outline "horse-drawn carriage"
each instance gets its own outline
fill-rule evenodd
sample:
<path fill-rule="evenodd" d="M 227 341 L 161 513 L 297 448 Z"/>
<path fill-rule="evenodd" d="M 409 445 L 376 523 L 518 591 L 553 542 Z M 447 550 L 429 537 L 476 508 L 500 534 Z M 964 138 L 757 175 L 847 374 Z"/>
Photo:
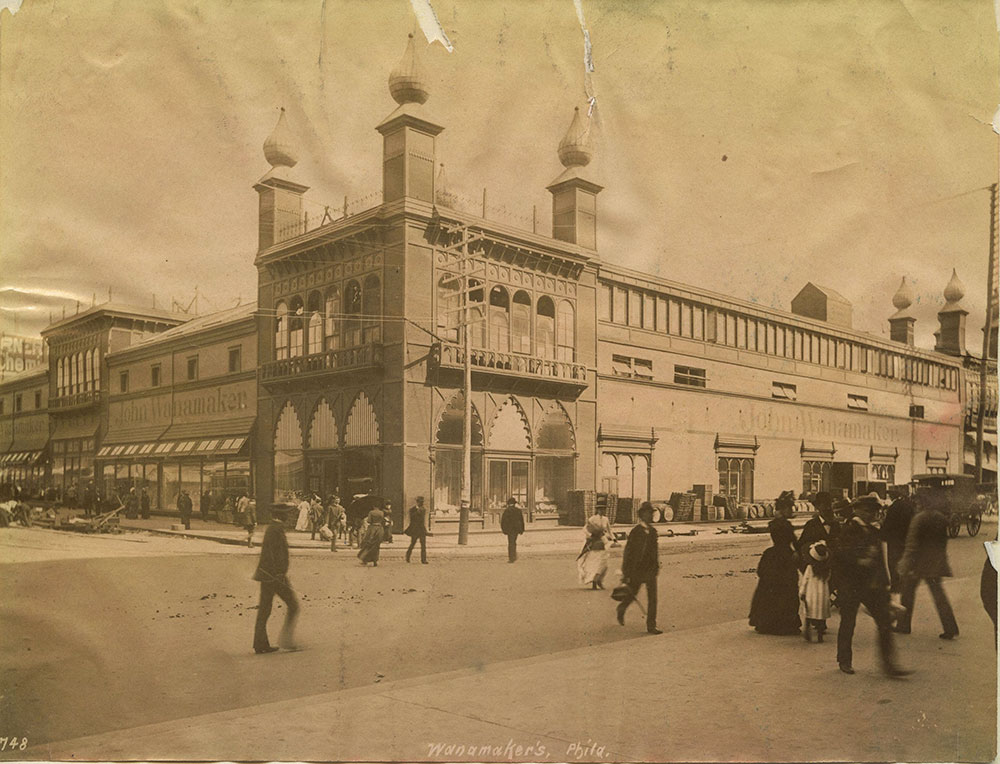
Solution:
<path fill-rule="evenodd" d="M 916 495 L 931 499 L 948 518 L 949 522 L 948 531 L 950 537 L 954 538 L 958 536 L 964 523 L 970 537 L 977 535 L 982 524 L 982 515 L 995 499 L 996 487 L 977 484 L 973 476 L 961 474 L 923 474 L 914 476 L 912 482 Z"/>

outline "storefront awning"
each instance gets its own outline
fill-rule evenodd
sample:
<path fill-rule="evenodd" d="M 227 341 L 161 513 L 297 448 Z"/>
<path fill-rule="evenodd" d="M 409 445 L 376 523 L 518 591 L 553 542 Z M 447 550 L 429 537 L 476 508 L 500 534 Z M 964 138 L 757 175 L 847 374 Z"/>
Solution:
<path fill-rule="evenodd" d="M 714 447 L 717 456 L 750 457 L 754 456 L 759 447 L 759 443 L 756 436 L 750 436 L 731 434 L 718 433 L 715 440 Z"/>
<path fill-rule="evenodd" d="M 62 440 L 84 438 L 95 438 L 99 423 L 94 418 L 88 417 L 83 419 L 73 418 L 62 420 L 54 416 L 55 424 L 55 428 L 51 437 L 52 440 Z"/>
<path fill-rule="evenodd" d="M 249 438 L 248 434 L 239 436 L 180 441 L 161 441 L 141 443 L 104 445 L 98 452 L 97 458 L 113 460 L 140 460 L 168 458 L 235 456 L 243 452 Z"/>
<path fill-rule="evenodd" d="M 870 446 L 870 461 L 874 463 L 894 463 L 898 456 L 898 450 L 896 447 Z"/>
<path fill-rule="evenodd" d="M 7 466 L 21 466 L 33 464 L 40 458 L 43 452 L 41 449 L 34 451 L 28 451 L 10 452 L 0 457 L 0 465 Z"/>
<path fill-rule="evenodd" d="M 811 441 L 803 440 L 801 443 L 800 454 L 803 459 L 820 460 L 832 460 L 836 451 L 834 443 L 829 441 Z"/>

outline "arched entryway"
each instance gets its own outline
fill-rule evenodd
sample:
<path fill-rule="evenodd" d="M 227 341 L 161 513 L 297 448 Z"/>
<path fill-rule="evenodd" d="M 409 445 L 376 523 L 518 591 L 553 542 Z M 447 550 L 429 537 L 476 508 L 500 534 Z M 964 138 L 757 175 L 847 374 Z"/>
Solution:
<path fill-rule="evenodd" d="M 520 507 L 527 509 L 529 505 L 529 487 L 531 458 L 531 430 L 524 409 L 513 396 L 509 396 L 501 404 L 490 426 L 486 458 L 487 480 L 485 500 L 487 511 L 494 520 L 499 516 L 509 498 L 514 498 Z"/>
<path fill-rule="evenodd" d="M 325 498 L 334 493 L 339 493 L 340 469 L 339 431 L 334 410 L 325 398 L 320 400 L 313 413 L 307 441 L 307 456 L 308 486 L 309 490 Z"/>
<path fill-rule="evenodd" d="M 275 502 L 292 501 L 296 492 L 304 489 L 304 455 L 302 429 L 298 415 L 292 403 L 288 400 L 282 409 L 276 422 L 274 440 L 274 498 Z"/>
<path fill-rule="evenodd" d="M 562 405 L 554 401 L 541 402 L 541 414 L 536 425 L 534 495 L 533 519 L 543 519 L 547 517 L 557 520 L 559 513 L 568 513 L 568 492 L 575 487 L 575 456 L 576 452 L 575 433 L 570 418 Z"/>
<path fill-rule="evenodd" d="M 379 421 L 374 405 L 363 390 L 354 399 L 347 415 L 344 436 L 344 447 L 341 457 L 341 488 L 347 497 L 369 492 L 379 492 L 381 488 L 380 430 Z"/>
<path fill-rule="evenodd" d="M 460 507 L 461 490 L 464 405 L 464 395 L 456 392 L 447 403 L 438 421 L 434 441 L 434 493 L 432 506 L 436 520 L 457 519 Z M 483 427 L 479 412 L 473 404 L 471 411 L 471 514 L 476 517 L 482 517 L 482 480 Z"/>

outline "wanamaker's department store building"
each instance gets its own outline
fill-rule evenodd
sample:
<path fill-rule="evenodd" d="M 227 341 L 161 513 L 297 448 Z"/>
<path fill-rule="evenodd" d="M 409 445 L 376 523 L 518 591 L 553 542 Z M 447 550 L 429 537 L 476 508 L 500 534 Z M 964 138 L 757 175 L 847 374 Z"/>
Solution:
<path fill-rule="evenodd" d="M 552 182 L 552 237 L 462 212 L 439 174 L 435 140 L 444 128 L 428 113 L 426 80 L 412 38 L 388 85 L 397 106 L 375 129 L 382 135 L 382 204 L 310 229 L 302 206 L 308 187 L 291 171 L 297 160 L 294 139 L 283 114 L 263 150 L 271 168 L 254 187 L 259 196 L 258 302 L 199 318 L 108 303 L 57 322 L 42 333 L 49 347 L 49 366 L 0 383 L 0 481 L 65 491 L 94 479 L 105 493 L 146 485 L 156 510 L 174 510 L 178 492 L 185 487 L 198 508 L 203 496 L 254 490 L 261 505 L 290 499 L 299 490 L 350 495 L 371 489 L 391 499 L 397 510 L 425 494 L 435 523 L 458 519 L 463 426 L 462 279 L 468 280 L 472 377 L 472 515 L 491 526 L 508 497 L 515 496 L 531 523 L 557 523 L 574 488 L 610 493 L 635 501 L 664 499 L 698 485 L 742 503 L 772 499 L 787 488 L 806 495 L 839 487 L 855 493 L 868 480 L 897 485 L 922 472 L 968 472 L 979 392 L 978 363 L 965 348 L 964 288 L 954 273 L 945 290 L 935 351 L 915 348 L 910 288 L 904 281 L 893 298 L 889 340 L 851 329 L 851 303 L 832 290 L 808 283 L 786 313 L 617 266 L 597 254 L 599 186 L 586 175 L 591 156 L 585 119 L 577 112 L 557 151 L 564 169 Z M 994 329 L 987 403 L 986 479 L 996 477 L 996 346 Z"/>

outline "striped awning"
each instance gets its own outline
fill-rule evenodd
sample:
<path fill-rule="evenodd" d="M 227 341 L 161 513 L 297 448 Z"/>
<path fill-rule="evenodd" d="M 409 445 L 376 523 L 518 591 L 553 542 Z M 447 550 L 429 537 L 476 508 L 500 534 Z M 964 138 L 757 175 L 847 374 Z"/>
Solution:
<path fill-rule="evenodd" d="M 166 458 L 205 457 L 231 456 L 239 454 L 243 449 L 249 437 L 248 433 L 227 437 L 169 441 L 161 441 L 138 443 L 103 445 L 97 454 L 97 458 L 113 460 L 140 460 Z"/>
<path fill-rule="evenodd" d="M 0 456 L 0 465 L 8 466 L 33 464 L 42 454 L 41 450 L 35 451 L 25 451 L 11 452 Z"/>

